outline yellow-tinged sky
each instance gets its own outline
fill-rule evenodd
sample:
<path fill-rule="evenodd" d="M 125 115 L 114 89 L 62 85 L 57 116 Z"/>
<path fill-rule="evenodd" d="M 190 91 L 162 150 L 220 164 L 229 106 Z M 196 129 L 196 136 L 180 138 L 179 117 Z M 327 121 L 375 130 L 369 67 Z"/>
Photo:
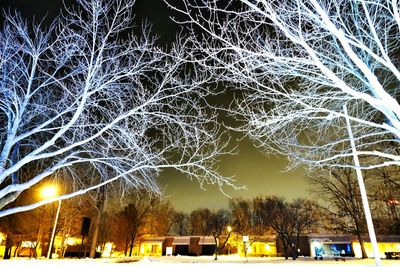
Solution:
<path fill-rule="evenodd" d="M 286 172 L 287 162 L 281 158 L 272 156 L 268 157 L 258 151 L 249 141 L 243 140 L 239 142 L 238 154 L 234 156 L 225 157 L 221 164 L 221 173 L 225 175 L 235 175 L 238 185 L 245 185 L 247 189 L 235 191 L 230 188 L 226 188 L 226 192 L 232 197 L 236 197 L 251 198 L 260 195 L 266 196 L 271 195 L 276 195 L 285 197 L 289 199 L 309 196 L 307 190 L 308 186 L 306 170 L 300 168 Z M 229 198 L 222 194 L 216 186 L 208 185 L 206 190 L 202 190 L 197 182 L 190 181 L 184 176 L 171 171 L 165 171 L 160 178 L 160 182 L 165 185 L 166 195 L 176 209 L 189 212 L 194 209 L 201 207 L 206 207 L 212 209 L 224 208 L 228 207 Z"/>

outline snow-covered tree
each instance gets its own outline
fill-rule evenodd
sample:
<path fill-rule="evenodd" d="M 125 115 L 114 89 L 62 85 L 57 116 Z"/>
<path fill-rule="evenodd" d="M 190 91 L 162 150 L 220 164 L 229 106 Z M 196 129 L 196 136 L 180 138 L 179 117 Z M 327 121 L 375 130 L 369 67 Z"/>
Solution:
<path fill-rule="evenodd" d="M 343 166 L 340 162 L 352 162 L 342 159 L 352 157 L 343 106 L 347 105 L 358 156 L 362 159 L 362 168 L 369 168 L 399 164 L 398 145 L 400 134 L 400 106 L 397 100 L 400 77 L 398 40 L 400 36 L 399 2 L 395 0 L 286 0 L 282 1 L 262 0 L 215 1 L 199 0 L 185 0 L 179 8 L 170 1 L 171 7 L 187 16 L 186 22 L 193 31 L 193 44 L 203 56 L 200 61 L 207 70 L 221 81 L 232 83 L 245 90 L 245 99 L 238 99 L 241 108 L 235 112 L 244 116 L 245 125 L 240 129 L 267 152 L 278 152 L 288 156 L 295 167 L 299 164 Z"/>
<path fill-rule="evenodd" d="M 13 202 L 22 192 L 52 179 L 68 184 L 56 199 L 66 199 L 115 181 L 122 192 L 129 188 L 143 189 L 156 193 L 160 193 L 155 180 L 158 172 L 164 168 L 173 168 L 202 183 L 212 183 L 221 186 L 231 184 L 231 180 L 220 176 L 213 169 L 215 157 L 223 153 L 224 145 L 218 138 L 220 132 L 217 126 L 213 123 L 215 116 L 206 105 L 205 97 L 210 95 L 211 91 L 197 86 L 207 79 L 186 63 L 189 59 L 184 50 L 185 43 L 176 43 L 167 51 L 156 46 L 147 26 L 143 27 L 141 36 L 132 34 L 132 12 L 133 0 L 89 0 L 77 0 L 78 6 L 67 11 L 50 26 L 28 24 L 20 15 L 12 13 L 6 14 L 3 28 L 0 33 L 0 209 Z M 0 210 L 0 216 L 31 209 L 55 200 L 49 199 L 19 207 Z M 78 174 L 93 167 L 101 178 L 85 179 Z"/>
<path fill-rule="evenodd" d="M 360 168 L 368 169 L 399 164 L 398 145 L 400 134 L 400 105 L 397 100 L 400 77 L 399 62 L 400 13 L 398 0 L 240 0 L 222 1 L 200 0 L 184 0 L 182 6 L 175 6 L 171 0 L 170 6 L 188 18 L 184 23 L 191 25 L 193 46 L 199 49 L 197 55 L 203 55 L 199 60 L 209 72 L 220 80 L 231 83 L 245 90 L 244 100 L 239 102 L 238 114 L 243 116 L 245 123 L 240 129 L 267 152 L 277 152 L 289 157 L 293 166 L 304 164 L 311 166 L 344 166 L 341 162 L 350 162 L 346 167 L 355 167 L 376 258 L 376 264 L 380 266 L 377 246 L 375 240 Z"/>

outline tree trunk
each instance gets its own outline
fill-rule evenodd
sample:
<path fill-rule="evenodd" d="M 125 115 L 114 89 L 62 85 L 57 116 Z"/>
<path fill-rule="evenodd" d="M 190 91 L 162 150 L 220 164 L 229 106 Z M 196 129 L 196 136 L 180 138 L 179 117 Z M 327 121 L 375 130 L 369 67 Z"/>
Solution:
<path fill-rule="evenodd" d="M 132 255 L 132 253 L 134 245 L 134 238 L 132 237 L 131 239 L 129 253 L 129 257 L 133 256 Z"/>
<path fill-rule="evenodd" d="M 289 257 L 288 245 L 285 243 L 286 242 L 282 240 L 284 251 L 285 255 L 285 259 L 286 261 Z"/>
<path fill-rule="evenodd" d="M 125 248 L 124 255 L 127 256 L 128 256 L 128 252 L 129 242 L 127 238 L 125 241 Z"/>
<path fill-rule="evenodd" d="M 5 251 L 3 259 L 9 259 L 11 258 L 12 246 L 13 242 L 13 238 L 11 233 L 7 233 L 7 236 L 5 246 Z"/>
<path fill-rule="evenodd" d="M 292 251 L 291 252 L 292 256 L 292 260 L 296 260 L 296 247 L 293 243 L 291 247 Z"/>
<path fill-rule="evenodd" d="M 293 251 L 292 252 L 292 259 L 295 260 L 297 259 L 298 255 L 298 250 L 300 239 L 300 231 L 297 231 L 296 238 L 295 242 L 293 242 L 293 246 L 292 247 Z"/>
<path fill-rule="evenodd" d="M 96 250 L 98 238 L 99 231 L 100 225 L 100 223 L 102 212 L 101 206 L 98 210 L 95 222 L 94 223 L 94 230 L 91 245 L 89 258 L 95 258 L 96 254 Z"/>
<path fill-rule="evenodd" d="M 96 219 L 94 223 L 94 230 L 92 240 L 89 257 L 91 258 L 95 258 L 96 254 L 96 249 L 98 241 L 98 237 L 100 225 L 101 218 L 103 211 L 105 195 L 105 187 L 100 187 L 99 191 L 98 191 L 96 207 L 97 207 L 97 214 Z"/>
<path fill-rule="evenodd" d="M 214 235 L 213 238 L 214 236 L 215 246 L 215 255 L 214 260 L 218 260 L 218 241 L 216 237 Z"/>
<path fill-rule="evenodd" d="M 362 238 L 360 233 L 357 233 L 357 237 L 360 244 L 361 251 L 362 255 L 362 259 L 364 259 L 368 258 L 365 248 L 364 242 Z"/>

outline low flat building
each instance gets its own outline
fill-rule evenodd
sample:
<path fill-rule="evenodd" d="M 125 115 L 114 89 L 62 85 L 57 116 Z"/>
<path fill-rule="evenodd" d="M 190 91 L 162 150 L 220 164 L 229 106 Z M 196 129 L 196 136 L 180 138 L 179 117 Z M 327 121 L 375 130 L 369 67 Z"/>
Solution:
<path fill-rule="evenodd" d="M 340 256 L 362 258 L 361 248 L 360 244 L 357 238 L 350 236 L 343 235 L 321 234 L 315 234 L 309 235 L 310 253 L 310 257 L 331 257 Z M 394 235 L 386 236 L 382 235 L 377 237 L 378 246 L 381 258 L 386 258 L 386 254 L 394 252 L 400 252 L 400 235 Z M 368 236 L 363 236 L 364 246 L 368 257 L 373 257 L 372 245 Z"/>
<path fill-rule="evenodd" d="M 215 242 L 213 236 L 167 236 L 165 237 L 150 237 L 142 238 L 140 242 L 140 252 L 139 256 L 151 256 L 174 255 L 187 255 L 192 256 L 209 255 L 213 255 L 215 248 Z"/>
<path fill-rule="evenodd" d="M 166 239 L 166 237 L 151 237 L 147 238 L 140 239 L 140 243 L 139 256 L 161 256 L 163 255 L 164 247 L 165 247 L 164 242 Z"/>

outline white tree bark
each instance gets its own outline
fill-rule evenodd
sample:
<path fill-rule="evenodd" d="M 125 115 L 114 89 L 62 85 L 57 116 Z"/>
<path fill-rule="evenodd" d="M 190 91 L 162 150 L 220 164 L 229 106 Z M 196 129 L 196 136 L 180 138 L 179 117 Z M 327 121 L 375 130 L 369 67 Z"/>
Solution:
<path fill-rule="evenodd" d="M 220 131 L 215 123 L 215 114 L 207 107 L 205 97 L 212 95 L 212 91 L 198 86 L 209 79 L 185 63 L 191 60 L 184 50 L 185 42 L 176 43 L 167 51 L 156 46 L 147 26 L 142 29 L 142 36 L 131 35 L 133 0 L 119 0 L 115 1 L 97 0 L 86 1 L 78 0 L 79 9 L 66 11 L 48 30 L 38 25 L 30 26 L 17 14 L 7 14 L 0 36 L 0 209 L 15 200 L 21 192 L 52 180 L 68 185 L 57 199 L 39 201 L 30 205 L 0 211 L 0 216 L 31 209 L 52 201 L 64 199 L 75 196 L 109 183 L 114 183 L 122 192 L 129 188 L 144 189 L 154 193 L 161 193 L 156 182 L 157 174 L 164 168 L 175 168 L 201 183 L 213 183 L 221 188 L 225 185 L 232 185 L 232 179 L 219 176 L 213 167 L 217 156 L 226 153 L 226 143 L 219 140 Z M 79 170 L 95 168 L 102 178 L 84 177 Z"/>
<path fill-rule="evenodd" d="M 355 168 L 359 175 L 361 170 L 400 164 L 400 159 L 398 151 L 400 134 L 400 106 L 398 101 L 400 80 L 398 42 L 400 35 L 399 1 L 395 0 L 290 0 L 283 1 L 261 0 L 215 1 L 199 0 L 185 0 L 179 8 L 171 1 L 166 0 L 174 10 L 186 16 L 187 21 L 180 21 L 192 30 L 192 41 L 197 53 L 203 56 L 198 62 L 212 75 L 222 82 L 226 82 L 243 90 L 244 98 L 236 100 L 240 108 L 232 112 L 243 120 L 245 124 L 238 129 L 256 142 L 259 147 L 268 153 L 280 153 L 291 159 L 291 168 L 303 163 L 310 167 L 323 166 Z M 372 243 L 374 234 L 371 218 L 367 216 Z M 350 138 L 346 127 L 346 120 L 351 121 L 352 133 Z M 342 162 L 352 162 L 353 158 L 361 161 L 346 165 Z M 343 112 L 343 105 L 348 106 L 348 115 Z M 368 211 L 368 204 L 364 198 L 364 206 Z M 365 191 L 363 184 L 360 179 L 360 188 Z M 375 256 L 379 257 L 375 247 Z"/>
<path fill-rule="evenodd" d="M 360 163 L 357 154 L 356 148 L 352 131 L 350 122 L 347 116 L 347 108 L 345 104 L 343 107 L 344 113 L 346 117 L 346 124 L 348 132 L 352 150 L 356 174 L 363 206 L 364 211 L 367 224 L 368 231 L 373 250 L 375 261 L 376 266 L 381 266 L 380 255 L 374 227 L 367 194 L 363 177 L 360 167 Z"/>
<path fill-rule="evenodd" d="M 178 8 L 169 0 L 170 6 L 187 17 L 186 25 L 190 25 L 193 32 L 192 43 L 204 57 L 199 61 L 207 71 L 221 81 L 228 82 L 244 90 L 245 100 L 237 100 L 240 107 L 235 113 L 243 116 L 247 123 L 239 129 L 257 142 L 258 146 L 268 152 L 277 152 L 289 156 L 293 167 L 299 164 L 317 165 L 342 166 L 343 158 L 352 159 L 342 106 L 347 104 L 355 138 L 357 142 L 357 155 L 362 159 L 361 168 L 372 168 L 399 164 L 400 160 L 397 150 L 400 134 L 400 106 L 397 99 L 400 78 L 397 42 L 400 30 L 398 1 L 386 0 L 371 1 L 363 0 L 290 0 L 278 2 L 269 0 L 245 0 L 221 2 L 184 0 L 182 8 Z"/>

